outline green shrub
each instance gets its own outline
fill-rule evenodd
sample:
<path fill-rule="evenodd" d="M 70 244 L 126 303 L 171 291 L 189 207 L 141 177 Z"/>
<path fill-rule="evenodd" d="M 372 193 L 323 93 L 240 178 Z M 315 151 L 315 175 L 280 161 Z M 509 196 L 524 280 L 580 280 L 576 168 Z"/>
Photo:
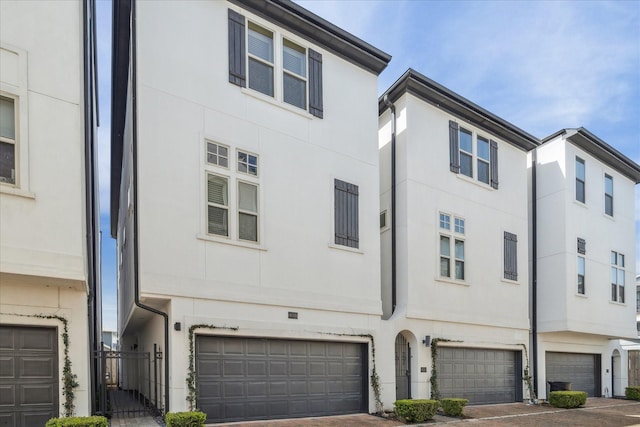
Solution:
<path fill-rule="evenodd" d="M 48 427 L 108 427 L 108 421 L 106 417 L 100 416 L 89 416 L 87 417 L 75 417 L 57 418 L 53 418 L 48 421 L 45 426 Z"/>
<path fill-rule="evenodd" d="M 459 417 L 463 415 L 463 411 L 468 402 L 468 399 L 458 398 L 444 398 L 440 400 L 440 404 L 442 408 L 445 415 Z"/>
<path fill-rule="evenodd" d="M 166 414 L 166 427 L 203 427 L 206 419 L 206 414 L 202 412 L 194 411 L 189 412 L 170 412 Z"/>
<path fill-rule="evenodd" d="M 406 422 L 423 422 L 432 419 L 436 413 L 439 406 L 439 402 L 435 400 L 419 399 L 411 400 L 413 399 L 405 399 L 401 400 L 398 400 L 394 403 L 395 407 L 395 415 Z"/>
<path fill-rule="evenodd" d="M 585 404 L 586 403 L 587 393 L 582 391 L 552 391 L 549 396 L 549 402 L 552 406 L 560 408 L 575 408 Z"/>
<path fill-rule="evenodd" d="M 640 386 L 630 386 L 625 389 L 625 395 L 627 399 L 636 400 L 640 400 Z"/>

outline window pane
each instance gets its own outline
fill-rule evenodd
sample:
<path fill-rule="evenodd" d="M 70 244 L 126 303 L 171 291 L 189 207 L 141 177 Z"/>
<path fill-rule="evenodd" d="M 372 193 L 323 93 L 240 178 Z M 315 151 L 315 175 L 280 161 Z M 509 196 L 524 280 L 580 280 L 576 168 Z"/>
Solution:
<path fill-rule="evenodd" d="M 581 158 L 576 157 L 576 178 L 579 179 L 584 182 L 585 180 L 585 165 L 584 160 L 580 159 Z"/>
<path fill-rule="evenodd" d="M 625 301 L 625 287 L 623 286 L 618 286 L 619 295 L 618 302 L 624 303 Z"/>
<path fill-rule="evenodd" d="M 607 175 L 605 175 L 605 194 L 609 195 L 613 195 L 613 179 L 611 176 Z"/>
<path fill-rule="evenodd" d="M 612 196 L 606 195 L 605 196 L 605 213 L 610 216 L 613 216 L 613 200 Z"/>
<path fill-rule="evenodd" d="M 273 63 L 273 33 L 250 22 L 248 26 L 249 27 L 248 36 L 248 47 L 249 53 L 269 62 Z"/>
<path fill-rule="evenodd" d="M 618 254 L 618 261 L 617 265 L 621 267 L 624 267 L 625 265 L 625 256 L 622 254 Z"/>
<path fill-rule="evenodd" d="M 450 230 L 450 215 L 440 214 L 440 228 L 443 229 Z"/>
<path fill-rule="evenodd" d="M 8 98 L 0 97 L 0 137 L 3 137 L 11 139 L 15 139 L 15 111 L 14 100 Z"/>
<path fill-rule="evenodd" d="M 285 102 L 303 109 L 306 109 L 306 82 L 288 74 L 284 73 L 283 76 L 283 98 Z"/>
<path fill-rule="evenodd" d="M 614 251 L 612 251 L 611 254 L 611 263 L 612 265 L 616 265 L 617 263 L 617 253 Z"/>
<path fill-rule="evenodd" d="M 578 257 L 578 274 L 583 275 L 585 274 L 585 259 L 582 257 Z"/>
<path fill-rule="evenodd" d="M 581 181 L 577 180 L 576 181 L 576 200 L 581 202 L 584 203 L 585 201 L 585 183 Z"/>
<path fill-rule="evenodd" d="M 459 139 L 460 149 L 465 151 L 468 153 L 472 153 L 472 134 L 471 132 L 466 130 L 467 129 L 460 128 L 460 132 Z"/>
<path fill-rule="evenodd" d="M 585 292 L 584 279 L 584 275 L 578 275 L 578 293 L 580 294 L 584 294 Z"/>
<path fill-rule="evenodd" d="M 207 145 L 207 159 L 208 163 L 212 164 L 226 167 L 228 164 L 228 160 L 227 158 L 228 152 L 227 148 L 214 143 L 208 142 Z"/>
<path fill-rule="evenodd" d="M 479 159 L 478 160 L 477 162 L 478 166 L 478 180 L 487 184 L 489 183 L 489 163 L 487 163 Z"/>
<path fill-rule="evenodd" d="M 228 213 L 227 209 L 208 205 L 208 233 L 215 234 L 224 236 L 228 236 Z"/>
<path fill-rule="evenodd" d="M 617 286 L 614 284 L 612 284 L 611 287 L 611 300 L 613 301 L 617 301 Z"/>
<path fill-rule="evenodd" d="M 260 62 L 250 58 L 249 61 L 249 87 L 260 92 L 270 96 L 274 96 L 273 79 L 273 68 Z"/>
<path fill-rule="evenodd" d="M 239 213 L 239 238 L 243 240 L 257 241 L 257 216 L 249 214 Z"/>
<path fill-rule="evenodd" d="M 472 177 L 472 156 L 469 155 L 461 152 L 460 155 L 460 173 L 461 173 L 469 177 Z"/>
<path fill-rule="evenodd" d="M 457 233 L 464 234 L 465 232 L 465 220 L 460 218 L 455 218 L 455 232 Z"/>
<path fill-rule="evenodd" d="M 625 271 L 621 269 L 620 268 L 617 272 L 617 282 L 618 286 L 624 286 L 625 284 Z"/>
<path fill-rule="evenodd" d="M 306 77 L 306 60 L 305 49 L 285 39 L 283 43 L 283 68 L 302 77 Z"/>
<path fill-rule="evenodd" d="M 458 260 L 464 260 L 464 241 L 456 240 L 455 243 L 455 258 Z"/>
<path fill-rule="evenodd" d="M 478 158 L 484 159 L 488 162 L 490 160 L 489 147 L 489 141 L 486 139 L 482 137 L 478 136 L 477 139 L 477 154 Z"/>
<path fill-rule="evenodd" d="M 214 175 L 208 175 L 208 184 L 207 188 L 208 196 L 208 203 L 214 203 L 220 205 L 227 206 L 228 202 L 228 190 L 227 181 L 225 178 Z"/>
<path fill-rule="evenodd" d="M 0 142 L 0 182 L 15 184 L 15 145 L 10 143 Z"/>
<path fill-rule="evenodd" d="M 450 277 L 450 260 L 447 258 L 441 257 L 440 260 L 440 275 L 443 277 Z"/>
<path fill-rule="evenodd" d="M 238 183 L 239 199 L 239 209 L 246 211 L 257 213 L 257 186 L 241 182 Z"/>
<path fill-rule="evenodd" d="M 613 284 L 617 284 L 617 269 L 613 267 L 611 269 L 611 273 L 610 277 L 612 285 Z"/>
<path fill-rule="evenodd" d="M 455 274 L 456 274 L 455 278 L 459 280 L 464 280 L 464 262 L 462 261 L 456 261 L 455 266 Z"/>
<path fill-rule="evenodd" d="M 444 236 L 440 236 L 440 254 L 444 256 L 450 256 L 450 240 L 449 238 Z"/>

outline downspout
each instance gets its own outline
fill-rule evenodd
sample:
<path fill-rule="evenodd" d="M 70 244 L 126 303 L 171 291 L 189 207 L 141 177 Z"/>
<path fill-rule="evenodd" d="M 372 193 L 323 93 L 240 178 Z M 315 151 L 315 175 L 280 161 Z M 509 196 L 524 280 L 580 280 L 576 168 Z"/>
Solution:
<path fill-rule="evenodd" d="M 132 18 L 131 27 L 132 53 L 131 57 L 132 93 L 132 162 L 133 176 L 132 183 L 134 196 L 133 201 L 134 245 L 134 301 L 136 306 L 142 309 L 163 317 L 164 323 L 164 343 L 165 381 L 165 404 L 164 408 L 165 414 L 169 412 L 169 353 L 169 321 L 168 314 L 160 310 L 144 304 L 140 302 L 139 275 L 139 246 L 138 223 L 138 193 L 137 189 L 138 179 L 137 168 L 138 164 L 137 157 L 137 61 L 136 0 L 131 0 L 131 10 Z"/>
<path fill-rule="evenodd" d="M 383 100 L 384 104 L 391 110 L 391 267 L 392 305 L 392 310 L 391 315 L 394 312 L 397 304 L 396 262 L 396 159 L 396 113 L 395 106 L 389 100 L 388 95 L 384 95 Z"/>
<path fill-rule="evenodd" d="M 91 0 L 82 3 L 83 45 L 83 65 L 84 141 L 85 222 L 86 234 L 87 264 L 87 309 L 89 336 L 89 353 L 90 367 L 91 413 L 95 413 L 98 369 L 97 360 L 94 356 L 94 351 L 98 349 L 96 344 L 100 341 L 96 336 L 98 332 L 97 307 L 97 281 L 96 264 L 97 266 L 95 239 L 95 204 L 94 193 L 96 176 L 94 167 L 95 147 L 93 112 L 94 99 L 93 94 L 93 83 L 92 78 L 95 72 L 95 64 L 90 56 L 95 53 L 95 33 L 90 26 L 95 28 L 95 3 Z"/>
<path fill-rule="evenodd" d="M 533 386 L 534 392 L 538 397 L 538 351 L 537 328 L 537 179 L 536 174 L 537 152 L 534 148 L 532 152 L 532 309 L 531 318 L 532 324 L 532 348 L 531 352 L 533 377 Z"/>

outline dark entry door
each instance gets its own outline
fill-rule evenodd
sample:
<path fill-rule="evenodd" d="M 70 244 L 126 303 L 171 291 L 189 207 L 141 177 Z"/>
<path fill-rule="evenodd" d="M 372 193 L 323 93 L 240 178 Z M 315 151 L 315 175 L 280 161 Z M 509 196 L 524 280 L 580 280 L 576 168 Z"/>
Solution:
<path fill-rule="evenodd" d="M 410 384 L 410 378 L 411 374 L 410 367 L 410 346 L 406 339 L 402 334 L 398 334 L 395 341 L 395 354 L 396 388 L 396 400 L 403 399 L 411 399 Z"/>

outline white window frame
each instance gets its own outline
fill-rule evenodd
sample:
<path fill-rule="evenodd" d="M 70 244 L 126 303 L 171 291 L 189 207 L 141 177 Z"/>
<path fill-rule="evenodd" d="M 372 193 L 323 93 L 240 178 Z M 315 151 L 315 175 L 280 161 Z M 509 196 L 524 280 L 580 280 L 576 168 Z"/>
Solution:
<path fill-rule="evenodd" d="M 29 174 L 29 150 L 28 85 L 27 74 L 28 70 L 27 51 L 6 43 L 0 43 L 0 65 L 2 69 L 0 76 L 0 95 L 14 100 L 15 128 L 15 183 L 0 183 L 0 193 L 9 194 L 29 198 L 35 198 L 35 194 L 30 191 Z M 13 55 L 17 58 L 15 71 L 9 68 L 12 61 L 8 60 Z M 13 80 L 9 81 L 12 76 Z"/>
<path fill-rule="evenodd" d="M 578 254 L 576 260 L 576 292 L 578 295 L 585 296 L 586 294 L 586 258 L 583 254 Z M 582 276 L 582 292 L 580 286 L 580 279 Z M 580 264 L 582 262 L 583 271 L 581 273 Z"/>
<path fill-rule="evenodd" d="M 607 173 L 604 173 L 603 178 L 603 195 L 604 199 L 603 210 L 604 214 L 612 219 L 614 217 L 615 207 L 615 202 L 614 197 L 615 193 L 614 180 L 614 176 Z M 611 211 L 609 214 L 607 211 L 607 198 L 610 197 L 611 201 Z M 611 195 L 607 191 L 607 179 L 610 179 L 611 183 Z"/>
<path fill-rule="evenodd" d="M 610 301 L 625 304 L 626 300 L 625 290 L 626 280 L 626 255 L 613 249 L 610 253 L 612 258 L 615 256 L 615 261 L 614 259 L 610 259 Z M 613 292 L 614 288 L 617 296 L 613 299 Z M 622 284 L 620 284 L 620 277 L 622 277 Z M 613 276 L 615 273 L 615 284 Z M 621 272 L 623 276 L 619 276 Z"/>
<path fill-rule="evenodd" d="M 575 185 L 576 183 L 574 199 L 577 203 L 586 204 L 586 160 L 576 154 L 574 161 L 574 165 Z M 582 163 L 584 170 L 584 178 L 580 179 L 578 176 L 578 166 L 577 168 L 578 163 Z M 580 200 L 579 197 L 577 185 L 578 181 L 582 183 L 582 193 L 581 195 L 584 200 Z"/>
<path fill-rule="evenodd" d="M 247 62 L 247 85 L 246 89 L 251 93 L 267 99 L 273 99 L 283 106 L 289 107 L 294 111 L 308 114 L 310 117 L 309 108 L 309 46 L 301 39 L 293 35 L 274 28 L 262 20 L 252 16 L 247 16 L 247 25 L 245 25 L 245 36 L 247 41 L 245 49 L 245 53 Z M 249 24 L 257 26 L 273 34 L 273 48 L 274 60 L 273 64 L 249 53 Z M 249 59 L 251 58 L 273 67 L 273 81 L 274 95 L 272 96 L 249 87 L 250 82 Z M 304 49 L 305 53 L 305 62 L 306 76 L 302 76 L 288 70 L 285 70 L 283 61 L 284 53 L 284 41 L 286 40 Z M 305 84 L 305 108 L 284 101 L 284 74 L 288 74 L 300 80 L 304 80 Z"/>
<path fill-rule="evenodd" d="M 9 181 L 5 181 L 5 177 L 0 177 L 0 184 L 15 186 L 18 181 L 19 159 L 18 132 L 19 131 L 18 126 L 19 117 L 18 113 L 19 109 L 19 100 L 17 97 L 6 95 L 0 91 L 0 97 L 12 103 L 13 114 L 14 118 L 13 123 L 13 138 L 5 137 L 0 134 L 0 142 L 6 144 L 13 146 L 13 170 L 10 178 L 13 182 Z"/>
<path fill-rule="evenodd" d="M 491 188 L 491 144 L 492 138 L 476 131 L 473 127 L 462 124 L 459 124 L 458 133 L 458 145 L 460 169 L 458 176 L 464 177 L 467 179 L 471 179 L 481 185 Z M 483 159 L 478 154 L 478 138 L 480 138 L 487 142 L 489 151 L 489 159 Z M 462 159 L 463 155 L 467 155 L 471 157 L 471 177 L 462 172 Z M 462 139 L 461 134 L 465 131 L 471 134 L 471 145 L 472 151 L 470 152 L 462 148 Z M 479 162 L 486 163 L 488 170 L 488 182 L 482 181 L 479 177 Z"/>
<path fill-rule="evenodd" d="M 198 233 L 197 237 L 206 240 L 263 250 L 262 241 L 263 220 L 262 203 L 262 188 L 259 177 L 261 167 L 259 154 L 245 148 L 237 146 L 221 138 L 208 136 L 202 136 L 199 141 L 203 141 L 202 149 L 203 179 L 202 177 L 203 186 L 201 193 L 203 198 L 200 209 L 203 215 L 201 228 L 204 232 Z M 209 203 L 207 189 L 209 175 L 219 176 L 227 180 L 227 236 L 209 233 L 208 224 L 208 209 Z M 241 182 L 252 185 L 257 187 L 257 212 L 252 212 L 241 210 L 239 204 L 239 186 Z M 240 213 L 255 215 L 257 219 L 257 241 L 240 239 Z M 228 158 L 227 166 L 216 165 L 208 162 L 208 146 L 209 142 L 227 148 Z M 257 175 L 240 172 L 238 168 L 238 152 L 247 153 L 257 157 Z"/>
<path fill-rule="evenodd" d="M 438 226 L 437 251 L 437 277 L 441 280 L 463 283 L 467 282 L 466 249 L 466 219 L 458 215 L 454 215 L 447 212 L 438 211 Z M 446 256 L 441 253 L 441 241 L 442 237 L 449 238 L 449 255 Z M 442 275 L 441 262 L 443 258 L 447 258 L 449 263 L 449 276 Z M 463 246 L 463 258 L 457 258 L 456 253 L 456 242 L 461 242 Z M 456 269 L 457 262 L 462 262 L 462 278 L 457 278 Z M 448 225 L 448 227 L 442 227 L 442 225 Z"/>

